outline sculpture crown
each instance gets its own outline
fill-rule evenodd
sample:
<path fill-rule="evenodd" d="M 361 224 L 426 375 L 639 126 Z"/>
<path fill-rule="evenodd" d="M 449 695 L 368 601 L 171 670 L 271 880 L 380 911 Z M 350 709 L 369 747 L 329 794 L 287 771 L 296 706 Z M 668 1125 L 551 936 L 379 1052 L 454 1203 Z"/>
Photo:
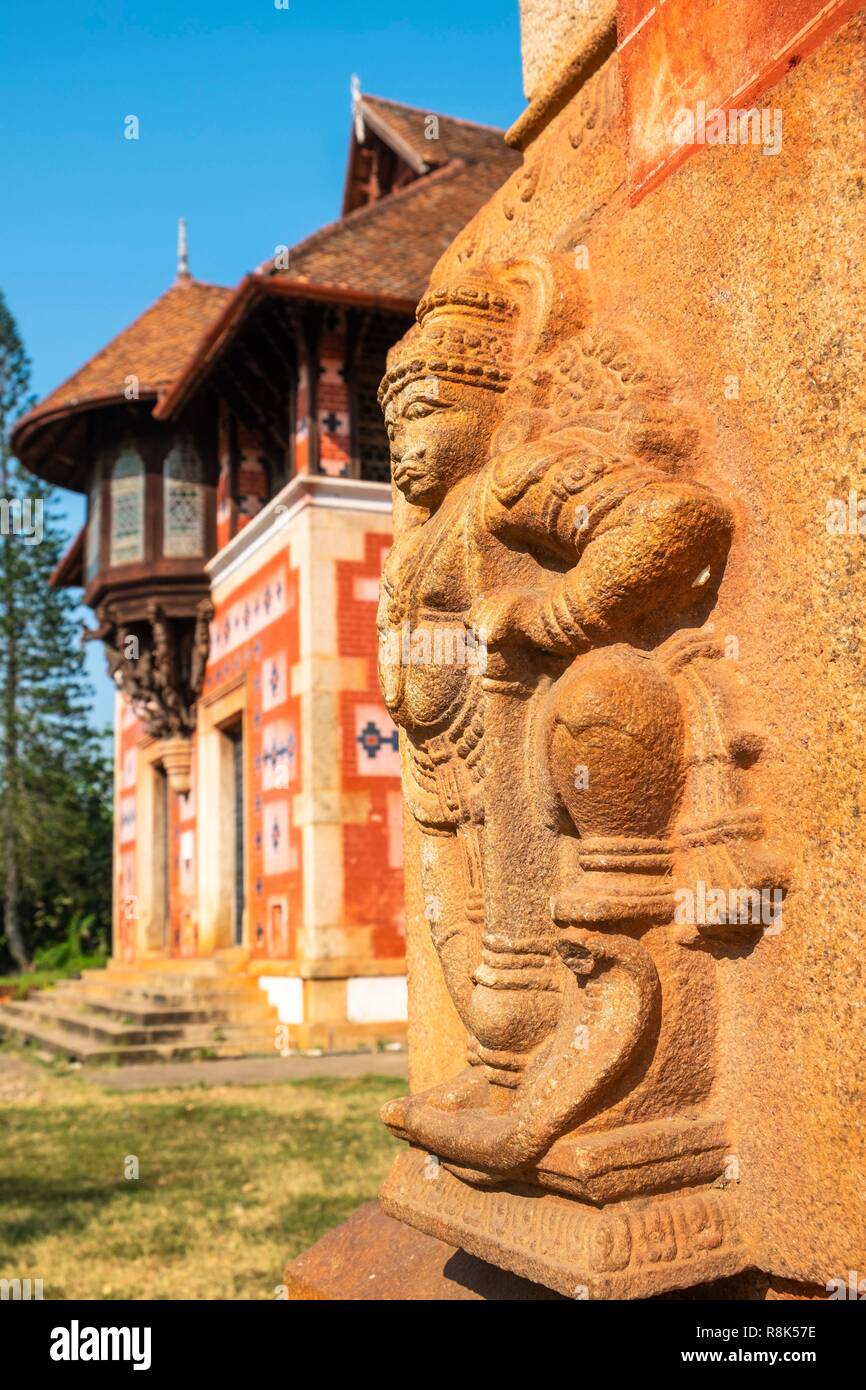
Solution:
<path fill-rule="evenodd" d="M 383 409 L 391 398 L 411 381 L 428 375 L 501 392 L 505 390 L 512 377 L 512 341 L 518 318 L 518 303 L 475 276 L 454 284 L 435 286 L 419 303 L 416 316 L 418 323 L 391 354 L 388 370 L 379 390 L 379 402 Z"/>
<path fill-rule="evenodd" d="M 456 317 L 472 318 L 477 316 L 485 322 L 497 320 L 504 325 L 517 314 L 517 304 L 503 294 L 493 291 L 481 281 L 474 279 L 457 284 L 436 286 L 420 300 L 416 313 L 417 322 L 422 326 L 435 315 L 447 313 Z"/>

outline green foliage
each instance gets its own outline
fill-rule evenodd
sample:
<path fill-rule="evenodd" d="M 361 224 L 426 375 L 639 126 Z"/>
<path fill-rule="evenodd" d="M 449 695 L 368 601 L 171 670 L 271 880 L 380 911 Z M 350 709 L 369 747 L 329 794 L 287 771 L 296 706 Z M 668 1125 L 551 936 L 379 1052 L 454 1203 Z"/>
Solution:
<path fill-rule="evenodd" d="M 25 1000 L 38 991 L 49 989 L 59 981 L 81 977 L 82 972 L 105 968 L 108 958 L 106 953 L 98 953 L 94 955 L 83 954 L 76 957 L 70 957 L 67 963 L 61 967 L 53 968 L 38 966 L 24 973 L 18 972 L 0 977 L 0 993 L 4 994 L 10 989 L 14 1000 Z"/>
<path fill-rule="evenodd" d="M 12 421 L 29 406 L 30 372 L 30 363 L 27 357 L 14 319 L 0 290 L 0 417 L 5 421 Z"/>
<path fill-rule="evenodd" d="M 80 618 L 76 599 L 48 582 L 66 543 L 56 490 L 30 475 L 9 455 L 9 434 L 16 419 L 29 404 L 29 366 L 11 314 L 0 293 L 0 496 L 39 523 L 30 537 L 8 524 L 0 538 L 0 855 L 5 860 L 0 895 L 3 935 L 0 939 L 0 967 L 9 963 L 9 943 L 17 928 L 27 955 L 54 947 L 68 948 L 70 928 L 81 934 L 88 916 L 95 950 L 110 932 L 112 815 L 108 733 L 94 730 L 89 722 L 93 699 L 79 640 Z"/>
<path fill-rule="evenodd" d="M 38 948 L 34 953 L 34 965 L 37 970 L 66 971 L 73 969 L 83 960 L 90 961 L 95 953 L 105 958 L 106 950 L 105 934 L 97 928 L 95 914 L 76 912 L 71 919 L 64 939 L 50 945 Z"/>

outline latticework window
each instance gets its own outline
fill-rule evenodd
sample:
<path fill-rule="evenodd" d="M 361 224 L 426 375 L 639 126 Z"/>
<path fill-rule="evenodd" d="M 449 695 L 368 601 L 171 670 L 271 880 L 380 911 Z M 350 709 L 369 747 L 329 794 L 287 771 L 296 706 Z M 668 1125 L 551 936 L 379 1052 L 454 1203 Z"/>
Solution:
<path fill-rule="evenodd" d="M 180 441 L 170 451 L 164 462 L 163 552 L 166 557 L 181 558 L 195 558 L 204 556 L 205 530 L 204 496 L 202 464 L 190 442 Z"/>
<path fill-rule="evenodd" d="M 143 461 L 133 446 L 127 445 L 122 450 L 114 464 L 111 476 L 111 528 L 110 561 L 112 566 L 142 561 L 144 557 L 144 517 L 145 473 Z"/>

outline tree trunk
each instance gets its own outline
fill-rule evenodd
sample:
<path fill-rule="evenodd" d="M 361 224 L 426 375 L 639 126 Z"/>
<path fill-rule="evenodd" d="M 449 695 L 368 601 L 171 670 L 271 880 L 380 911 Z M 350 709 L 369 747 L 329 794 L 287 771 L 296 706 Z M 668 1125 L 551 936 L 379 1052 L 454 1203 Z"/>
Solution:
<path fill-rule="evenodd" d="M 12 538 L 6 534 L 0 538 L 3 557 L 3 584 L 6 591 L 6 605 L 8 624 L 2 697 L 2 717 L 3 799 L 2 814 L 5 867 L 3 892 L 4 930 L 12 957 L 22 971 L 31 968 L 21 931 L 18 912 L 19 894 L 18 836 L 16 808 L 18 799 L 17 693 L 17 640 L 14 595 L 14 579 L 9 561 Z M 8 482 L 7 465 L 8 460 L 4 430 L 0 437 L 0 496 L 6 496 Z"/>
<path fill-rule="evenodd" d="M 30 969 L 30 964 L 26 951 L 18 919 L 18 878 L 17 845 L 13 827 L 7 824 L 7 831 L 5 848 L 6 856 L 4 892 L 4 929 L 11 955 L 20 969 L 25 971 Z"/>

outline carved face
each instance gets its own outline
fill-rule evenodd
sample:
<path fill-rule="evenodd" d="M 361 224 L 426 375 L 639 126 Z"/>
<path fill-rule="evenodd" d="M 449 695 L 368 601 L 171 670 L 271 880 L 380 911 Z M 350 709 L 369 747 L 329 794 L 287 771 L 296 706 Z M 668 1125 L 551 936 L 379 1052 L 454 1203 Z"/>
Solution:
<path fill-rule="evenodd" d="M 502 397 L 493 391 L 427 377 L 409 383 L 388 403 L 385 417 L 391 452 L 394 482 L 410 503 L 434 510 L 457 482 L 483 465 L 487 458 L 491 435 L 498 421 Z"/>

